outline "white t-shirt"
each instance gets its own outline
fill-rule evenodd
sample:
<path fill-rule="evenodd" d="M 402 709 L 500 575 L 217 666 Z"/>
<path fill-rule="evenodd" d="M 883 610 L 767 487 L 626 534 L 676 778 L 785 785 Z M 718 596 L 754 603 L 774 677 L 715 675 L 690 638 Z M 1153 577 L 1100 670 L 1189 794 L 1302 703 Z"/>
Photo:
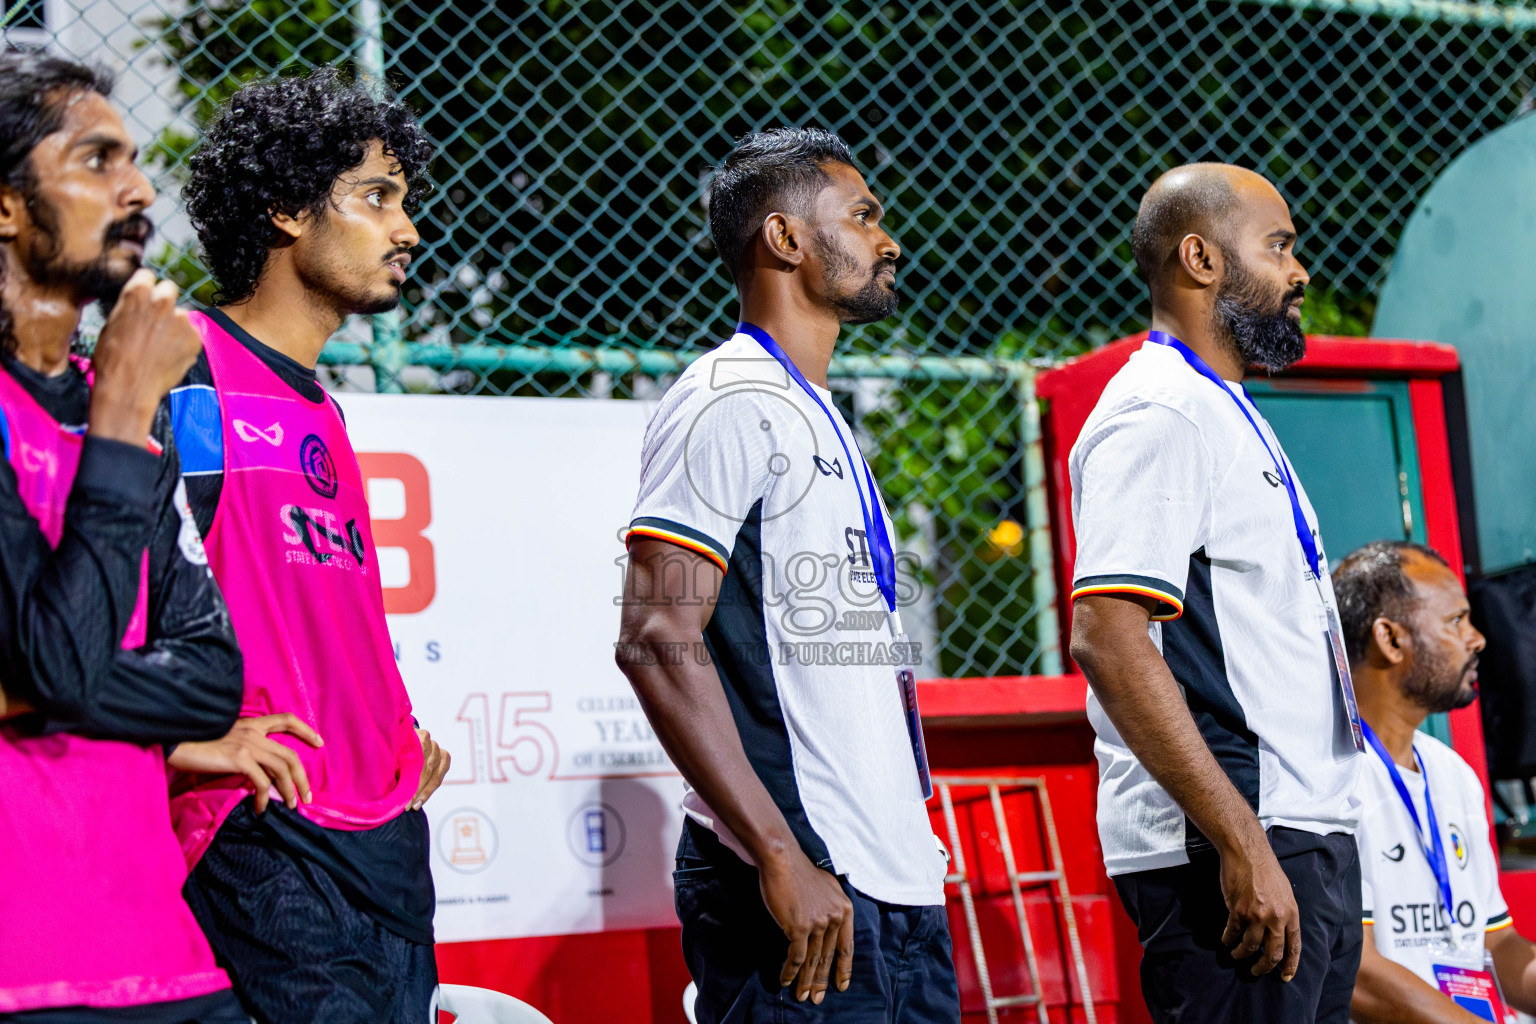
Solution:
<path fill-rule="evenodd" d="M 1244 402 L 1277 457 L 1285 459 L 1277 438 L 1237 384 L 1229 395 L 1189 366 L 1176 350 L 1149 342 L 1111 379 L 1069 455 L 1073 518 L 1077 542 L 1073 599 L 1082 594 L 1125 592 L 1154 596 L 1159 600 L 1149 631 L 1183 691 L 1198 728 L 1229 777 L 1266 827 L 1283 826 L 1320 834 L 1353 832 L 1359 814 L 1355 790 L 1360 768 L 1328 643 L 1326 609 L 1335 604 L 1314 512 L 1298 480 L 1299 501 L 1321 554 L 1321 595 L 1297 537 L 1289 498 L 1270 455 L 1232 397 Z M 1189 852 L 1210 846 L 1181 809 L 1132 754 L 1090 691 L 1087 704 L 1100 766 L 1098 824 L 1109 875 L 1186 864 Z"/>
<path fill-rule="evenodd" d="M 1432 965 L 1446 961 L 1436 955 L 1436 942 L 1450 931 L 1462 949 L 1482 950 L 1486 932 L 1509 926 L 1512 922 L 1499 886 L 1497 861 L 1490 841 L 1484 791 L 1476 774 L 1458 754 L 1435 738 L 1418 732 L 1413 743 L 1427 775 L 1448 864 L 1456 921 L 1449 921 L 1417 831 L 1385 767 L 1374 752 L 1368 752 L 1361 781 L 1362 815 L 1356 837 L 1361 863 L 1363 922 L 1372 925 L 1376 947 L 1384 957 L 1408 968 L 1432 986 L 1437 986 Z M 1420 823 L 1429 828 L 1424 801 L 1425 775 L 1399 767 L 1399 772 L 1414 801 Z"/>
<path fill-rule="evenodd" d="M 870 496 L 854 435 L 826 389 L 815 389 L 834 422 L 752 336 L 740 332 L 692 364 L 664 395 L 644 439 L 640 491 L 629 534 L 662 538 L 711 558 L 727 573 L 705 636 L 749 759 L 811 860 L 841 875 L 866 896 L 901 905 L 941 905 L 946 862 L 931 830 L 895 671 L 915 662 L 878 590 L 859 490 Z M 696 793 L 688 792 L 683 808 L 740 854 L 746 855 Z M 912 600 L 918 587 L 915 559 L 897 556 L 897 605 Z M 895 542 L 894 530 L 877 493 L 871 514 L 885 517 L 887 535 Z"/>

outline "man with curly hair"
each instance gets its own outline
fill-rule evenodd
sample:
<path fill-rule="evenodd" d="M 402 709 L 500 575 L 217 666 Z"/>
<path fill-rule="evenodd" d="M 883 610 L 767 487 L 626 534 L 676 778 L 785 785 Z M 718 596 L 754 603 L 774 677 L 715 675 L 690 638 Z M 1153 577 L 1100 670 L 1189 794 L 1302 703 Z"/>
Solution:
<path fill-rule="evenodd" d="M 205 536 L 210 564 L 226 596 L 245 658 L 244 717 L 292 711 L 319 734 L 311 742 L 280 736 L 302 761 L 301 802 L 259 808 L 246 777 L 205 774 L 183 778 L 171 804 L 190 870 L 184 894 L 249 1012 L 263 1024 L 428 1021 L 436 986 L 428 825 L 421 806 L 444 778 L 449 758 L 415 723 L 389 638 L 366 498 L 341 411 L 316 380 L 315 364 L 326 341 L 350 316 L 395 308 L 418 235 L 410 217 L 424 189 L 433 148 L 408 109 L 324 68 L 305 76 L 260 80 L 238 90 L 213 118 L 191 163 L 185 203 L 219 290 L 218 307 L 190 315 L 203 338 L 204 354 L 171 399 L 193 514 Z"/>

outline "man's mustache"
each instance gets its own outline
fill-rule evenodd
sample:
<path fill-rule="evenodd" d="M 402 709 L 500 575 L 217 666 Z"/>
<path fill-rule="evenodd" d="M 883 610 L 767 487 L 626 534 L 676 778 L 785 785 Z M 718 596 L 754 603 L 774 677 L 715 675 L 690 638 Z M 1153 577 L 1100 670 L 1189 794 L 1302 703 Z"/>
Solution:
<path fill-rule="evenodd" d="M 155 231 L 152 221 L 143 213 L 134 213 L 110 224 L 105 231 L 104 242 L 108 246 L 121 241 L 128 241 L 146 244 Z"/>

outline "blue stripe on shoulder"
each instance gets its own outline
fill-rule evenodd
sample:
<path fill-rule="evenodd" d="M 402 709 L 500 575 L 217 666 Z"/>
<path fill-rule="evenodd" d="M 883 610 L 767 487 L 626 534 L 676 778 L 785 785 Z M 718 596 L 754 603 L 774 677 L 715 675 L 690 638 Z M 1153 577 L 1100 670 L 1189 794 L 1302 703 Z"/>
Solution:
<path fill-rule="evenodd" d="M 216 390 L 209 385 L 189 385 L 172 390 L 169 395 L 170 410 L 174 435 L 183 474 L 211 473 L 223 470 L 223 446 L 220 408 Z"/>
<path fill-rule="evenodd" d="M 0 407 L 0 456 L 7 458 L 9 457 L 11 445 L 10 440 L 10 430 L 7 418 L 3 407 Z"/>

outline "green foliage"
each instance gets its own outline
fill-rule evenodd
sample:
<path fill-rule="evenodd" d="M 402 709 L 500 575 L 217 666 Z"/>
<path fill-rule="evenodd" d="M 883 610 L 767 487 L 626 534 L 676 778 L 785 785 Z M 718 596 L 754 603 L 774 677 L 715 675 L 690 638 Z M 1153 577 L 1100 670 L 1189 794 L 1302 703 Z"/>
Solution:
<path fill-rule="evenodd" d="M 350 16 L 350 4 L 316 0 L 204 0 L 187 4 L 179 13 L 168 13 L 153 23 L 163 47 L 179 71 L 178 91 L 197 122 L 205 120 L 213 108 L 250 77 L 272 73 L 296 65 L 305 67 L 348 60 L 355 44 L 355 27 Z"/>
<path fill-rule="evenodd" d="M 435 343 L 650 347 L 695 351 L 716 341 L 734 322 L 735 295 L 711 248 L 704 199 L 708 173 L 743 133 L 785 123 L 830 126 L 848 139 L 902 246 L 900 317 L 846 333 L 848 348 L 882 354 L 1054 361 L 1144 327 L 1145 292 L 1133 269 L 1128 237 L 1139 197 L 1159 172 L 1191 159 L 1239 162 L 1270 176 L 1290 202 L 1316 283 L 1302 313 L 1310 333 L 1366 334 L 1397 235 L 1428 184 L 1466 146 L 1518 114 L 1529 87 L 1536 34 L 1484 20 L 1420 21 L 1429 5 L 1265 4 L 1218 0 L 951 0 L 862 6 L 827 0 L 539 0 L 526 4 L 383 0 L 386 77 L 442 144 L 435 191 L 418 220 L 425 246 L 406 293 L 405 337 Z M 905 537 L 931 537 L 930 581 L 938 589 L 943 670 L 956 674 L 1025 671 L 1035 658 L 1027 552 L 988 539 L 1000 522 L 1024 523 L 1018 400 L 1004 384 L 934 382 L 918 376 L 897 385 L 861 425 Z M 357 0 L 192 0 L 153 29 L 180 75 L 179 92 L 194 122 L 250 75 L 358 57 Z M 445 373 L 435 387 L 489 394 L 633 394 L 637 377 L 506 369 Z M 192 140 L 167 132 L 155 155 L 174 175 Z M 168 253 L 171 274 L 191 287 L 204 278 L 191 253 Z"/>
<path fill-rule="evenodd" d="M 1302 327 L 1308 334 L 1368 337 L 1375 312 L 1377 298 L 1373 295 L 1345 295 L 1336 290 L 1311 288 L 1302 307 Z"/>
<path fill-rule="evenodd" d="M 868 455 L 902 538 L 910 546 L 914 538 L 928 538 L 924 585 L 938 588 L 938 630 L 945 640 L 940 649 L 940 669 L 945 675 L 1014 674 L 1030 670 L 1035 644 L 1033 634 L 1023 627 L 1032 618 L 1031 565 L 1022 545 L 1003 548 L 989 540 L 989 532 L 1004 521 L 1025 522 L 1019 394 L 1011 382 L 916 382 L 898 383 L 881 408 L 865 414 L 863 428 L 880 442 Z"/>

